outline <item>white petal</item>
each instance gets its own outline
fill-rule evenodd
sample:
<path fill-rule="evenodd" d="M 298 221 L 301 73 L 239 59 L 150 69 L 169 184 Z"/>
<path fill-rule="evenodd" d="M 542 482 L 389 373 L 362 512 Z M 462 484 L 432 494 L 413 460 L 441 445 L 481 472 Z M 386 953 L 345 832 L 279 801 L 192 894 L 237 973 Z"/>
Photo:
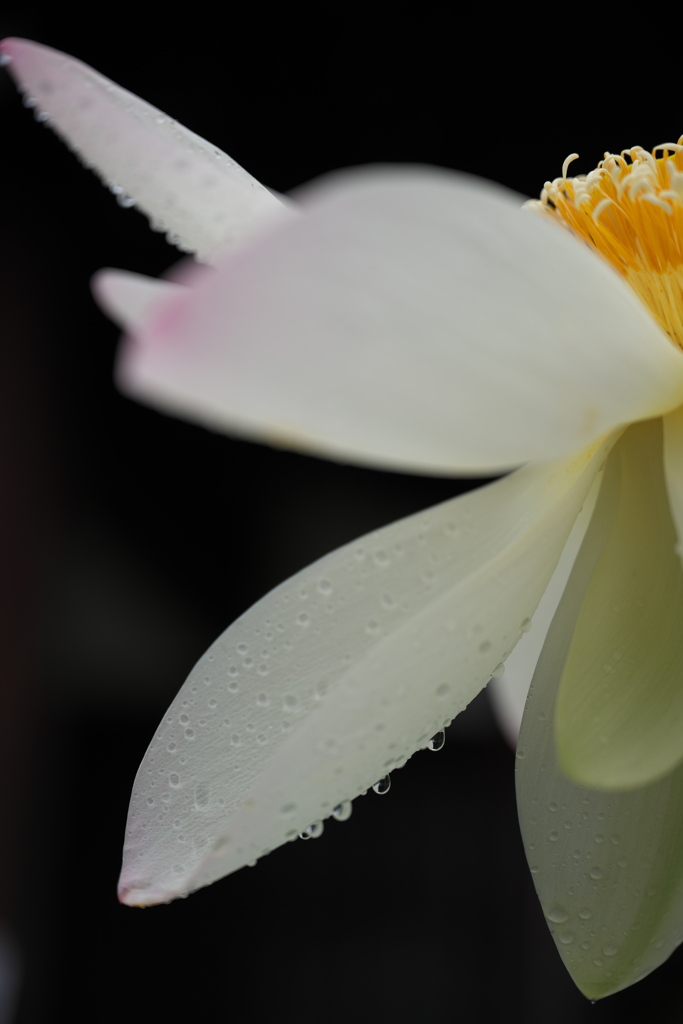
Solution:
<path fill-rule="evenodd" d="M 253 232 L 263 221 L 282 214 L 283 204 L 227 155 L 158 110 L 75 59 L 44 46 L 17 38 L 3 41 L 1 53 L 10 58 L 9 68 L 28 98 L 48 119 L 47 123 L 102 177 L 125 205 L 129 198 L 150 217 L 153 228 L 171 233 L 182 247 L 208 259 L 231 242 Z"/>
<path fill-rule="evenodd" d="M 638 299 L 606 264 L 565 231 L 518 206 L 519 198 L 497 186 L 444 171 L 413 169 L 346 172 L 300 197 L 307 211 L 227 256 L 216 272 L 189 270 L 186 278 L 191 290 L 143 326 L 124 350 L 119 376 L 127 391 L 166 410 L 196 418 L 215 427 L 338 458 L 436 473 L 491 471 L 580 449 L 593 439 L 629 421 L 654 415 L 680 402 L 683 391 L 683 357 L 658 328 Z"/>
<path fill-rule="evenodd" d="M 516 748 L 530 684 L 546 637 L 591 519 L 602 479 L 601 471 L 595 480 L 573 527 L 554 573 L 532 619 L 525 626 L 525 632 L 505 662 L 504 671 L 493 678 L 487 689 L 493 711 L 501 731 L 512 747 Z"/>
<path fill-rule="evenodd" d="M 223 634 L 194 669 L 162 723 L 140 767 L 131 801 L 119 898 L 130 904 L 164 902 L 218 879 L 292 838 L 314 821 L 328 817 L 335 805 L 356 797 L 422 747 L 474 697 L 521 636 L 521 621 L 532 615 L 605 453 L 601 447 L 563 462 L 525 468 L 497 483 L 385 528 L 322 559 L 272 592 Z"/>

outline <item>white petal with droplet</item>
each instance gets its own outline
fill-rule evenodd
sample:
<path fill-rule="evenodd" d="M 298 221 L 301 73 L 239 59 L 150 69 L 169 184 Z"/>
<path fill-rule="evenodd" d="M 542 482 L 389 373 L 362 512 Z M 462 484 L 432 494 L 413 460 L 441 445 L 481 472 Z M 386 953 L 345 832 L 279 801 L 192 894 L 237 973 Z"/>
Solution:
<path fill-rule="evenodd" d="M 162 722 L 139 770 L 131 803 L 120 886 L 121 900 L 131 904 L 167 901 L 229 873 L 297 835 L 312 822 L 327 818 L 338 804 L 355 797 L 404 762 L 472 699 L 520 638 L 523 620 L 534 612 L 605 452 L 598 448 L 559 463 L 526 468 L 497 483 L 400 522 L 334 552 L 273 591 L 233 625 L 201 659 Z"/>
<path fill-rule="evenodd" d="M 7 39 L 2 44 L 2 52 L 12 58 L 8 68 L 21 87 L 49 117 L 49 123 L 87 165 L 92 167 L 124 202 L 128 196 L 150 219 L 154 228 L 177 235 L 177 244 L 207 259 L 236 240 L 248 235 L 272 217 L 282 216 L 287 207 L 225 153 L 187 129 L 167 115 L 101 75 L 83 63 L 50 48 L 20 39 Z"/>

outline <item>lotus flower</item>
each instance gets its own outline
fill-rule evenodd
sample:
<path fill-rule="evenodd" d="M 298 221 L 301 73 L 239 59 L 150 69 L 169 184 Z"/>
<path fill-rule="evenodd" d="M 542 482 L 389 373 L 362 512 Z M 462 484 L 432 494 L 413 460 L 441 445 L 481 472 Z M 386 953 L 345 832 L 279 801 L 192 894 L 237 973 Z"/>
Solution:
<path fill-rule="evenodd" d="M 377 466 L 443 474 L 511 473 L 497 482 L 383 529 L 320 560 L 277 588 L 229 628 L 201 659 L 161 722 L 134 783 L 119 896 L 130 905 L 169 901 L 250 863 L 291 838 L 319 834 L 324 818 L 348 816 L 351 801 L 429 744 L 506 663 L 506 675 L 532 681 L 517 753 L 520 820 L 535 884 L 562 958 L 582 991 L 595 999 L 625 987 L 660 964 L 683 938 L 683 659 L 681 537 L 683 522 L 683 146 L 609 154 L 589 176 L 547 182 L 539 203 L 522 211 L 519 197 L 485 181 L 430 168 L 376 168 L 336 175 L 301 190 L 286 205 L 214 147 L 80 63 L 36 44 L 8 39 L 1 48 L 31 107 L 99 172 L 124 205 L 136 204 L 177 243 L 214 267 L 185 264 L 167 282 L 107 271 L 94 284 L 102 306 L 128 330 L 117 373 L 123 390 L 161 409 L 272 443 Z"/>

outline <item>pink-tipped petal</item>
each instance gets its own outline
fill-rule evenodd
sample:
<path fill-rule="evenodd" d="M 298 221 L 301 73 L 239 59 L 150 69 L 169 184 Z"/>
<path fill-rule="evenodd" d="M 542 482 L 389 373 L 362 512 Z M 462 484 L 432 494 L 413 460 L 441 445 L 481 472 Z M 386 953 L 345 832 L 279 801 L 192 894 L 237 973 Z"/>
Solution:
<path fill-rule="evenodd" d="M 446 171 L 406 168 L 356 171 L 335 176 L 300 197 L 304 216 L 279 225 L 226 257 L 214 272 L 193 268 L 186 273 L 189 291 L 145 323 L 123 352 L 118 375 L 125 391 L 170 412 L 199 419 L 209 426 L 343 460 L 435 473 L 488 472 L 577 450 L 624 422 L 654 415 L 681 402 L 683 395 L 683 359 L 634 295 L 608 266 L 558 227 L 519 208 L 517 197 L 499 187 Z"/>
<path fill-rule="evenodd" d="M 101 75 L 83 63 L 53 49 L 21 39 L 4 39 L 0 49 L 26 100 L 83 160 L 102 177 L 123 205 L 135 205 L 149 216 L 153 228 L 168 232 L 175 244 L 208 260 L 220 250 L 257 229 L 263 222 L 287 209 L 271 193 L 225 153 L 173 120 L 167 115 Z"/>
<path fill-rule="evenodd" d="M 165 280 L 152 278 L 131 272 L 112 269 L 107 269 L 98 272 L 91 281 L 92 292 L 104 312 L 115 322 L 124 329 L 133 333 L 138 326 L 146 320 L 155 306 L 183 292 L 183 287 Z"/>

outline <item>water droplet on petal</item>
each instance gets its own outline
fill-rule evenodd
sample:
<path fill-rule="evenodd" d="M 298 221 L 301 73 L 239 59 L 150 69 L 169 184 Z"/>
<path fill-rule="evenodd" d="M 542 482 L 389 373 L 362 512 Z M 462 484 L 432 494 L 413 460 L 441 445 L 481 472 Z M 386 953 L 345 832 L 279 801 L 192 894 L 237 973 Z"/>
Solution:
<path fill-rule="evenodd" d="M 320 837 L 322 834 L 324 829 L 324 825 L 322 821 L 317 821 L 310 825 L 299 834 L 300 839 L 306 840 Z"/>
<path fill-rule="evenodd" d="M 335 806 L 332 812 L 332 816 L 339 821 L 343 821 L 348 820 L 352 812 L 352 801 L 343 801 L 343 802 Z"/>
<path fill-rule="evenodd" d="M 390 774 L 389 773 L 372 786 L 373 791 L 379 795 L 383 795 L 387 793 L 391 786 L 391 779 Z"/>
<path fill-rule="evenodd" d="M 446 739 L 445 730 L 442 729 L 431 738 L 428 744 L 428 749 L 434 751 L 440 750 L 444 747 Z"/>

